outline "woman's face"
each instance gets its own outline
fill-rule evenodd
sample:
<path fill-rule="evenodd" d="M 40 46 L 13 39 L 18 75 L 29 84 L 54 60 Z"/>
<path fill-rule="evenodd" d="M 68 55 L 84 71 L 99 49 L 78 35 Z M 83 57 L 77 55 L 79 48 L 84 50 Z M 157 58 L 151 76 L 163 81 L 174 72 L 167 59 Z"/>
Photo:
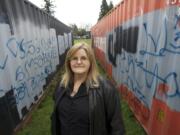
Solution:
<path fill-rule="evenodd" d="M 85 50 L 84 49 L 80 49 L 77 51 L 76 52 L 71 58 L 70 61 L 70 67 L 71 69 L 75 76 L 76 75 L 86 75 L 86 73 L 88 73 L 90 66 L 90 62 Z"/>

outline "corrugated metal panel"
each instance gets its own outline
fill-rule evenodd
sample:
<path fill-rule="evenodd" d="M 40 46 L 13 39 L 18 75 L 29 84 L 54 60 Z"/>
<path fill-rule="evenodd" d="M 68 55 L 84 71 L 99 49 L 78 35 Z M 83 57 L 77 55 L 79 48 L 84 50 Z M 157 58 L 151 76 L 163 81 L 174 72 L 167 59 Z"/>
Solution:
<path fill-rule="evenodd" d="M 42 11 L 38 8 L 29 2 L 25 0 L 0 0 L 0 78 L 0 111 L 0 135 L 10 135 L 31 108 L 31 105 L 37 102 L 43 94 L 43 86 L 47 84 L 49 76 L 56 70 L 56 66 L 62 61 L 61 57 L 65 52 L 72 44 L 72 39 L 71 32 L 70 28 L 58 20 Z M 64 41 L 58 41 L 58 36 Z"/>
<path fill-rule="evenodd" d="M 171 134 L 176 135 L 180 135 L 180 130 L 177 125 L 180 125 L 180 65 L 177 63 L 180 63 L 180 0 L 124 0 L 112 10 L 94 26 L 92 27 L 91 31 L 93 39 L 93 44 L 95 47 L 96 56 L 99 58 L 101 63 L 108 72 L 110 76 L 114 78 L 118 85 L 121 93 L 128 102 L 136 117 L 149 135 L 167 135 Z"/>

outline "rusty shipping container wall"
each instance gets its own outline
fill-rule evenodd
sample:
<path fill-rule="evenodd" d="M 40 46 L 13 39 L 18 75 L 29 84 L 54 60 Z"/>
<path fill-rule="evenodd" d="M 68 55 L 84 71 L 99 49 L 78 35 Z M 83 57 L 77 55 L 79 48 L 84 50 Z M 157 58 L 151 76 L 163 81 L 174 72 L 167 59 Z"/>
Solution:
<path fill-rule="evenodd" d="M 111 77 L 112 76 L 119 86 L 119 90 L 122 95 L 127 101 L 134 114 L 149 135 L 180 135 L 180 129 L 178 125 L 180 125 L 180 50 L 180 0 L 123 0 L 94 26 L 92 27 L 91 31 L 93 39 L 93 44 L 95 49 L 96 55 Z"/>
<path fill-rule="evenodd" d="M 48 78 L 56 71 L 56 66 L 61 64 L 62 59 L 61 59 L 65 52 L 72 44 L 71 29 L 64 24 L 53 17 L 42 11 L 31 3 L 25 0 L 0 0 L 0 135 L 11 135 L 13 131 L 20 123 L 24 118 L 31 108 L 34 103 L 38 102 L 41 97 L 44 93 L 43 88 L 48 82 Z"/>

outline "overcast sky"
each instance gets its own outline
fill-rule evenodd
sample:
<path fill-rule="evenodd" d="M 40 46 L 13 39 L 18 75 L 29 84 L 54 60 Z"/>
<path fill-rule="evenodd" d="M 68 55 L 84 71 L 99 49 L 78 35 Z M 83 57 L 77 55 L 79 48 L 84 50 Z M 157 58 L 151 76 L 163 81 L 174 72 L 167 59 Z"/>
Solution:
<path fill-rule="evenodd" d="M 55 17 L 62 22 L 68 25 L 71 24 L 75 24 L 79 27 L 83 27 L 88 24 L 92 26 L 96 24 L 99 15 L 100 9 L 100 5 L 101 7 L 102 0 L 54 0 L 54 3 L 56 7 L 55 10 Z M 43 0 L 28 0 L 30 1 L 34 4 L 39 7 L 42 7 L 44 4 Z M 118 4 L 121 0 L 110 0 L 106 0 L 108 4 L 111 1 L 113 2 L 114 6 Z"/>

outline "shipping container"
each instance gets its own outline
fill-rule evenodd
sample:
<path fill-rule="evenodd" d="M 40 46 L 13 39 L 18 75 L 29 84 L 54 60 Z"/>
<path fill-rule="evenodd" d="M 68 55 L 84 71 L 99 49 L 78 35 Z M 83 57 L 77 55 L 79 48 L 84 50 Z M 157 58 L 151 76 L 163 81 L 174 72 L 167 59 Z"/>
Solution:
<path fill-rule="evenodd" d="M 63 58 L 66 51 L 72 44 L 72 39 L 71 30 L 69 27 L 52 16 L 41 10 L 30 2 L 26 0 L 0 0 L 0 135 L 12 135 L 14 131 L 26 117 L 28 113 L 31 109 L 33 105 L 40 101 L 41 98 L 44 93 L 43 87 L 48 84 L 52 75 L 57 69 L 58 65 L 62 64 Z"/>
<path fill-rule="evenodd" d="M 180 50 L 180 0 L 122 0 L 117 6 L 110 11 L 95 25 L 91 29 L 93 44 L 96 54 L 96 56 L 99 60 L 101 64 L 115 81 L 121 94 L 126 100 L 137 119 L 145 130 L 148 135 L 180 135 L 180 129 L 178 125 L 180 125 Z"/>

